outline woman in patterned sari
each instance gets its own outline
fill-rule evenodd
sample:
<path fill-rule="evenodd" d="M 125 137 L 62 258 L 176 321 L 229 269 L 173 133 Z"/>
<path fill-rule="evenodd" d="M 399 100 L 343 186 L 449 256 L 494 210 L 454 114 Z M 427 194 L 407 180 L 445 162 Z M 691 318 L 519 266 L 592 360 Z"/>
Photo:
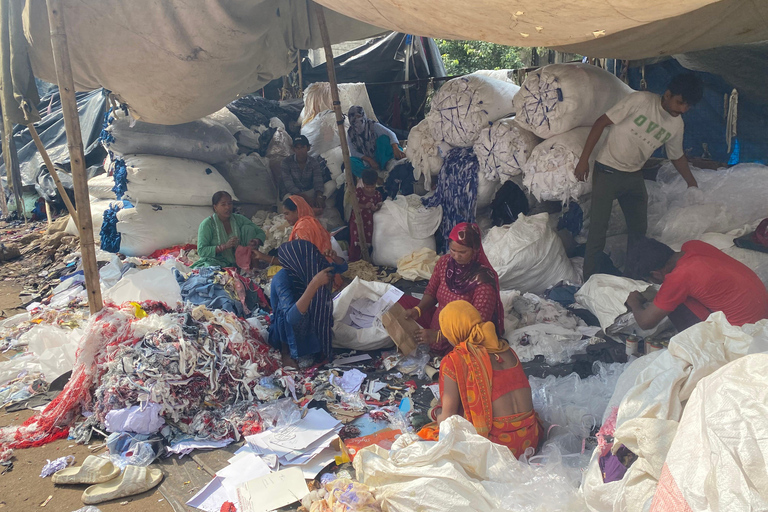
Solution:
<path fill-rule="evenodd" d="M 441 403 L 434 411 L 435 423 L 426 426 L 418 433 L 423 439 L 437 440 L 439 431 L 439 424 L 449 417 L 458 414 L 472 423 L 479 434 L 494 442 L 508 447 L 517 458 L 529 448 L 537 449 L 540 432 L 540 426 L 533 408 L 530 385 L 518 358 L 507 342 L 498 338 L 493 323 L 483 322 L 478 311 L 467 301 L 454 301 L 445 306 L 440 314 L 440 323 L 443 334 L 454 348 L 441 362 L 439 380 Z"/>

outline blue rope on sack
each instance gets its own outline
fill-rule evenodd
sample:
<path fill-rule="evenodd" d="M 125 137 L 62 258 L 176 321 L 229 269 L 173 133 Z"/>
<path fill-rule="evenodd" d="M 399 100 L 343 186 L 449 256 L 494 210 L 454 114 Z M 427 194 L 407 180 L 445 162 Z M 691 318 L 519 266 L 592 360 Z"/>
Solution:
<path fill-rule="evenodd" d="M 112 190 L 115 194 L 117 199 L 121 199 L 127 190 L 127 168 L 125 162 L 122 158 L 117 158 L 114 162 L 113 176 L 115 184 Z"/>
<path fill-rule="evenodd" d="M 120 205 L 113 205 L 103 212 L 103 223 L 100 231 L 101 249 L 108 252 L 115 253 L 119 251 L 121 243 L 121 235 L 116 228 L 118 222 L 117 213 L 120 209 Z"/>
<path fill-rule="evenodd" d="M 104 119 L 102 129 L 100 133 L 99 140 L 104 144 L 113 143 L 115 140 L 111 133 L 106 130 L 111 125 L 115 118 L 111 115 L 114 109 L 115 108 L 110 108 L 104 115 Z"/>

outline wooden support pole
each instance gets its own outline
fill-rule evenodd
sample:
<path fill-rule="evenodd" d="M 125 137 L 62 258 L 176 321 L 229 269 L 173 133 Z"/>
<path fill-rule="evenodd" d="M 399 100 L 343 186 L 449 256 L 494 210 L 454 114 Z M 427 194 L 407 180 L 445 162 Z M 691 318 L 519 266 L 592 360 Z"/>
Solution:
<path fill-rule="evenodd" d="M 35 128 L 34 124 L 29 124 L 27 127 L 40 154 L 43 159 L 50 174 L 63 201 L 79 232 L 79 220 L 77 212 L 65 190 L 52 161 L 45 148 Z"/>
<path fill-rule="evenodd" d="M 298 79 L 298 89 L 299 98 L 303 97 L 303 78 L 302 61 L 301 50 L 298 50 L 297 55 L 297 61 L 298 67 L 297 65 Z"/>
<path fill-rule="evenodd" d="M 3 217 L 7 217 L 9 213 L 8 211 L 4 188 L 1 181 L 0 182 L 0 210 L 2 213 Z M 7 173 L 6 171 L 6 175 L 7 177 Z"/>
<path fill-rule="evenodd" d="M 363 259 L 367 262 L 371 261 L 360 208 L 355 191 L 355 187 L 352 175 L 352 170 L 346 131 L 344 129 L 344 121 L 341 109 L 334 65 L 334 59 L 327 26 L 324 14 L 323 7 L 312 1 L 318 22 L 324 46 L 329 81 L 334 111 L 338 128 L 345 168 L 346 189 L 345 193 L 354 213 L 358 231 L 358 240 L 360 244 Z"/>
<path fill-rule="evenodd" d="M 26 214 L 22 194 L 22 184 L 17 150 L 13 136 L 13 124 L 8 117 L 6 113 L 10 111 L 11 106 L 0 98 L 0 104 L 2 104 L 2 131 L 0 132 L 2 136 L 2 154 L 6 169 L 6 176 L 11 187 L 16 201 L 16 210 L 19 216 L 26 222 Z"/>
<path fill-rule="evenodd" d="M 47 4 L 54 61 L 59 89 L 70 157 L 73 182 L 79 222 L 80 248 L 90 312 L 94 314 L 102 309 L 103 303 L 100 288 L 98 268 L 95 251 L 91 212 L 90 207 L 81 130 L 75 95 L 75 90 L 61 0 L 47 0 Z"/>

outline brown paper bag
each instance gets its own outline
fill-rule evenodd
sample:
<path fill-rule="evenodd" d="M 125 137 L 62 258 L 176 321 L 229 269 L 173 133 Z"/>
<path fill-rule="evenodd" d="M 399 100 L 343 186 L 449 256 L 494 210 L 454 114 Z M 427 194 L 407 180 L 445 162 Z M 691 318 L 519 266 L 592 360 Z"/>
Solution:
<path fill-rule="evenodd" d="M 405 310 L 399 303 L 394 303 L 387 312 L 382 315 L 382 323 L 388 334 L 402 353 L 407 356 L 418 347 L 413 335 L 422 328 L 416 321 L 405 317 Z"/>

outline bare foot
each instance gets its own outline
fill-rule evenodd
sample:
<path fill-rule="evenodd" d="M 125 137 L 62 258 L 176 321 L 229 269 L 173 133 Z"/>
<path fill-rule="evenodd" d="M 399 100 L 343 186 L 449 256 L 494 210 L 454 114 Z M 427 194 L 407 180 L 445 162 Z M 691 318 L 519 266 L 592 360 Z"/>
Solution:
<path fill-rule="evenodd" d="M 291 358 L 289 354 L 282 354 L 281 357 L 283 367 L 292 367 L 298 369 L 298 363 L 292 358 Z"/>

